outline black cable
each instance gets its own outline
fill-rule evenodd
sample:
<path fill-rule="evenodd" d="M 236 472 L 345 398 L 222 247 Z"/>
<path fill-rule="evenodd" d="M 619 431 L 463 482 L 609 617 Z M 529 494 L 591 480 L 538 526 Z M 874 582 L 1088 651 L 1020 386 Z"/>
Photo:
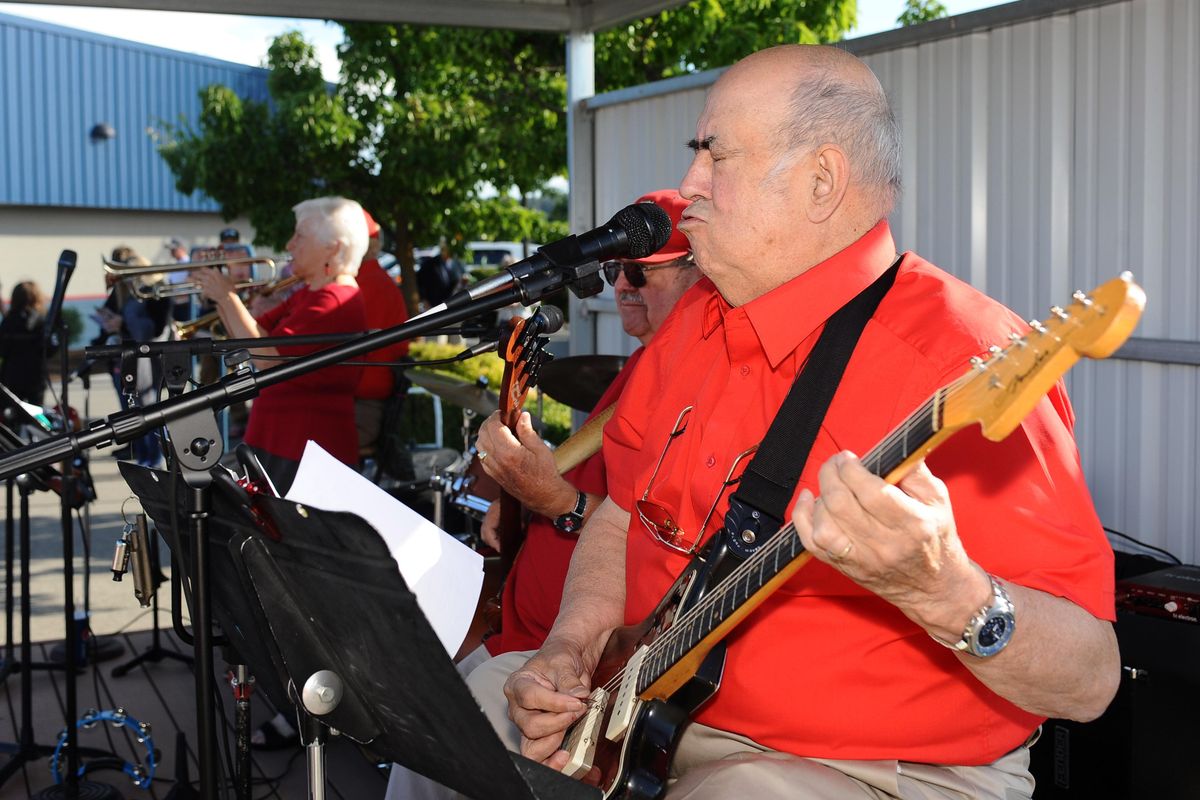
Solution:
<path fill-rule="evenodd" d="M 1165 556 L 1177 565 L 1182 565 L 1183 561 L 1167 550 L 1148 544 L 1120 531 L 1104 526 L 1103 528 L 1106 532 L 1117 536 L 1145 549 L 1160 553 Z"/>

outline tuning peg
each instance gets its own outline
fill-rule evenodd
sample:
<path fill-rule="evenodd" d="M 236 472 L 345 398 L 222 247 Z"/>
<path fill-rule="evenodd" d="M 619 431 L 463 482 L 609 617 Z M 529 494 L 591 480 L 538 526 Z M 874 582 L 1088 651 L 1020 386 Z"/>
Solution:
<path fill-rule="evenodd" d="M 1052 306 L 1050 310 L 1052 314 L 1061 320 L 1065 321 L 1070 317 L 1065 310 L 1059 306 Z"/>
<path fill-rule="evenodd" d="M 1076 290 L 1072 296 L 1075 301 L 1086 307 L 1090 307 L 1093 303 L 1092 299 L 1084 292 L 1080 290 Z"/>
<path fill-rule="evenodd" d="M 994 357 L 1001 357 L 1003 354 L 1003 349 L 997 345 L 993 345 L 988 348 L 989 353 Z"/>
<path fill-rule="evenodd" d="M 1022 348 L 1027 345 L 1026 339 L 1020 334 L 1015 332 L 1011 332 L 1008 337 L 1012 346 Z"/>
<path fill-rule="evenodd" d="M 1041 334 L 1047 333 L 1047 329 L 1040 321 L 1035 319 L 1029 322 L 1031 328 Z"/>
<path fill-rule="evenodd" d="M 970 365 L 975 368 L 981 371 L 986 371 L 986 366 L 984 360 L 977 356 L 972 356 L 969 360 Z"/>

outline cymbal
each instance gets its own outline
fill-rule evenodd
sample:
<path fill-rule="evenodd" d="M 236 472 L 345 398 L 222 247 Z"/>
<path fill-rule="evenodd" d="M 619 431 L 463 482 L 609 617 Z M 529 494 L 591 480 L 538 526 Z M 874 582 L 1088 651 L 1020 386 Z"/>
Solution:
<path fill-rule="evenodd" d="M 538 385 L 546 395 L 577 410 L 590 412 L 624 366 L 627 358 L 623 356 L 603 355 L 582 355 L 556 359 L 542 366 L 538 379 Z"/>
<path fill-rule="evenodd" d="M 499 396 L 478 385 L 445 375 L 417 370 L 411 370 L 406 373 L 412 383 L 425 389 L 448 403 L 473 411 L 482 416 L 488 416 L 499 408 Z"/>

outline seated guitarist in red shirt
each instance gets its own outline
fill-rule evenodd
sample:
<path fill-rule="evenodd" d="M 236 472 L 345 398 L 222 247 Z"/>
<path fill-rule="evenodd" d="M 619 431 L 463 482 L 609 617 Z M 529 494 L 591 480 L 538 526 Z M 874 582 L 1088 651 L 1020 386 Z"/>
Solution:
<path fill-rule="evenodd" d="M 529 523 L 524 542 L 507 577 L 501 600 L 502 631 L 488 637 L 480 647 L 464 656 L 457 667 L 464 676 L 490 657 L 513 651 L 530 651 L 540 646 L 557 615 L 565 577 L 579 529 L 607 493 L 607 481 L 602 454 L 597 453 L 560 477 L 552 453 L 533 429 L 529 414 L 522 413 L 515 437 L 495 413 L 481 427 L 476 447 L 485 470 L 534 514 Z M 624 331 L 644 345 L 635 351 L 595 407 L 593 416 L 615 403 L 645 348 L 679 299 L 698 279 L 687 238 L 676 229 L 662 250 L 644 259 L 605 263 L 605 279 L 613 286 Z M 397 765 L 392 768 L 387 797 L 396 800 L 455 796 L 451 792 Z M 687 204 L 674 189 L 652 192 L 639 198 L 637 202 L 655 202 L 667 212 L 674 227 Z M 499 549 L 496 527 L 499 503 L 493 503 L 482 524 L 482 537 L 492 547 Z"/>
<path fill-rule="evenodd" d="M 1027 327 L 1015 314 L 911 252 L 898 255 L 887 221 L 900 186 L 899 130 L 879 81 L 862 62 L 839 48 L 789 45 L 753 54 L 724 72 L 709 94 L 691 145 L 696 153 L 679 189 L 690 202 L 681 222 L 704 278 L 684 296 L 645 352 L 604 432 L 609 497 L 591 515 L 575 548 L 557 621 L 536 655 L 508 654 L 475 669 L 468 682 L 512 748 L 558 769 L 569 763 L 563 732 L 589 710 L 586 701 L 605 679 L 592 680 L 612 631 L 646 619 L 700 546 L 719 529 L 740 455 L 761 441 L 831 315 L 889 272 L 895 277 L 863 330 L 818 430 L 786 514 L 796 529 L 777 532 L 780 541 L 800 541 L 813 558 L 730 630 L 720 687 L 663 750 L 674 756 L 655 793 L 691 800 L 734 797 L 1027 798 L 1033 794 L 1027 745 L 1045 717 L 1092 720 L 1115 695 L 1120 675 L 1114 619 L 1112 553 L 1093 509 L 1072 435 L 1073 413 L 1060 382 L 1002 442 L 989 441 L 974 426 L 960 430 L 892 486 L 858 460 L 935 393 L 968 370 L 968 360 Z M 642 736 L 641 727 L 617 728 L 629 740 Z M 655 649 L 652 657 L 669 663 L 674 654 Z"/>

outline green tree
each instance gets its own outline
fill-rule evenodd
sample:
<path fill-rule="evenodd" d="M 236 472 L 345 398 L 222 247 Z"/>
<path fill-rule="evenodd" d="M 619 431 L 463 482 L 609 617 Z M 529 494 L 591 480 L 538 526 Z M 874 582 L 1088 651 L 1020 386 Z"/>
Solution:
<path fill-rule="evenodd" d="M 211 86 L 202 91 L 199 120 L 163 123 L 159 147 L 182 192 L 203 191 L 219 203 L 226 218 L 245 215 L 255 227 L 258 241 L 279 248 L 290 236 L 294 203 L 321 194 L 341 194 L 358 200 L 393 233 L 411 306 L 416 300 L 410 251 L 444 236 L 460 251 L 467 240 L 486 238 L 550 241 L 567 233 L 564 217 L 550 218 L 527 200 L 552 177 L 566 172 L 565 52 L 563 38 L 556 34 L 407 25 L 346 23 L 341 47 L 342 75 L 335 89 L 323 82 L 314 50 L 297 32 L 277 37 L 268 54 L 270 104 L 242 100 L 227 86 Z M 597 87 L 607 90 L 728 64 L 750 52 L 776 43 L 833 41 L 854 24 L 855 0 L 696 0 L 687 5 L 597 35 Z"/>
<path fill-rule="evenodd" d="M 819 43 L 839 40 L 856 22 L 856 0 L 694 0 L 685 6 L 626 24 L 598 34 L 595 40 L 597 91 L 606 91 L 728 65 L 750 53 L 773 45 L 791 43 Z"/>
<path fill-rule="evenodd" d="M 897 26 L 910 26 L 948 16 L 948 11 L 945 5 L 937 0 L 906 0 L 905 8 L 897 19 Z"/>

